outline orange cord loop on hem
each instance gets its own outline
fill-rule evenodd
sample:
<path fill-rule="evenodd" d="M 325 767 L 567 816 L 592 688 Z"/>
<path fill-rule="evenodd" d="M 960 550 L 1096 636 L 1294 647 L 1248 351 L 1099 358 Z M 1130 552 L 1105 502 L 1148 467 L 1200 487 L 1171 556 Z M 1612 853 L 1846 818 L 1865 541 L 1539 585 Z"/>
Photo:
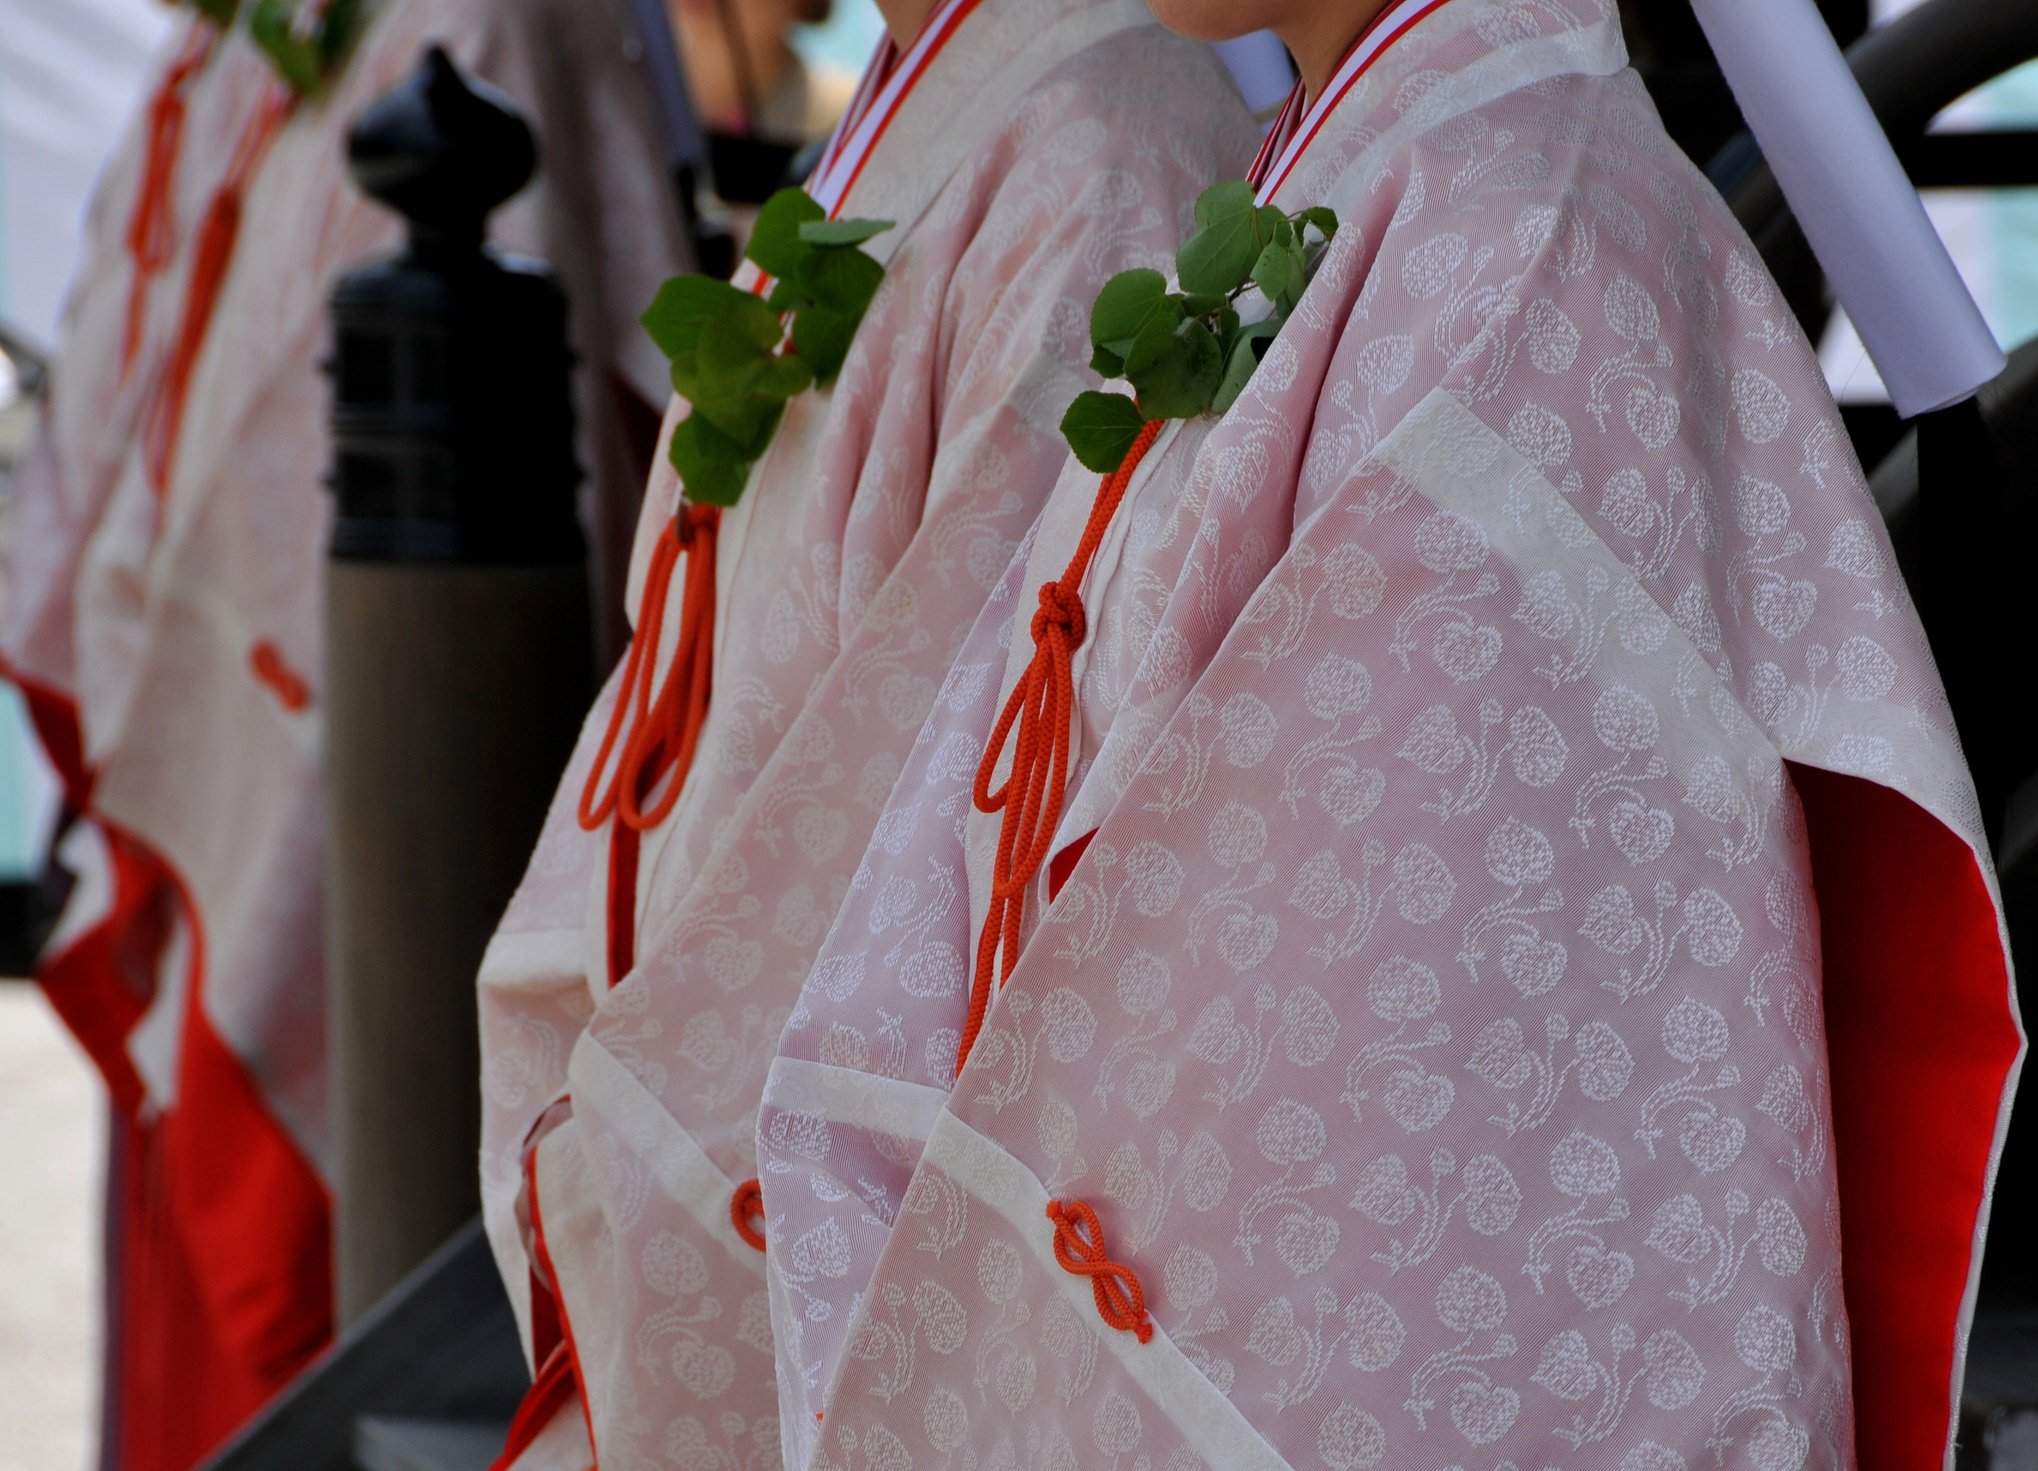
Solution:
<path fill-rule="evenodd" d="M 1003 814 L 994 862 L 990 906 L 980 935 L 970 1000 L 955 1063 L 958 1076 L 966 1064 L 987 1013 L 994 982 L 1000 986 L 1017 963 L 1026 889 L 1046 860 L 1060 819 L 1071 753 L 1070 724 L 1074 709 L 1072 657 L 1088 636 L 1087 620 L 1079 590 L 1132 476 L 1162 429 L 1161 420 L 1148 421 L 1118 469 L 1104 478 L 1079 543 L 1061 577 L 1041 585 L 1031 627 L 1035 650 L 991 733 L 972 790 L 978 811 Z M 1009 740 L 1013 745 L 1012 769 L 1003 786 L 993 789 L 997 764 Z"/>
<path fill-rule="evenodd" d="M 640 833 L 656 826 L 669 814 L 684 786 L 706 718 L 711 695 L 719 509 L 685 504 L 659 537 L 649 566 L 637 622 L 610 720 L 581 796 L 577 818 L 584 830 L 595 831 L 613 817 Z M 677 642 L 672 664 L 655 698 L 652 693 L 672 577 L 682 554 L 686 560 Z M 661 780 L 666 785 L 654 803 L 644 804 Z"/>
<path fill-rule="evenodd" d="M 739 1237 L 748 1245 L 760 1253 L 766 1251 L 766 1240 L 763 1232 L 765 1217 L 761 1196 L 761 1181 L 753 1178 L 738 1186 L 732 1198 L 730 1210 L 732 1224 Z"/>
<path fill-rule="evenodd" d="M 1053 1249 L 1057 1262 L 1069 1273 L 1089 1277 L 1100 1318 L 1110 1327 L 1132 1333 L 1143 1344 L 1150 1341 L 1154 1332 L 1140 1281 L 1134 1269 L 1109 1259 L 1100 1218 L 1094 1207 L 1080 1200 L 1050 1201 L 1044 1214 L 1055 1226 Z"/>

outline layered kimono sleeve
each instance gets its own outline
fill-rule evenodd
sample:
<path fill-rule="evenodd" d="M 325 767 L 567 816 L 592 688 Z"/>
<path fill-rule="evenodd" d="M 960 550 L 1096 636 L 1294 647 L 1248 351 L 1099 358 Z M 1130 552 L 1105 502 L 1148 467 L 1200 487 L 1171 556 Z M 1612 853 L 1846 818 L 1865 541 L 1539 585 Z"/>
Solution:
<path fill-rule="evenodd" d="M 845 451 L 862 456 L 852 501 L 821 494 L 789 510 L 792 526 L 753 527 L 749 535 L 792 539 L 793 551 L 758 568 L 798 589 L 730 633 L 717 654 L 717 701 L 742 698 L 738 682 L 805 640 L 831 639 L 836 650 L 774 744 L 755 746 L 759 766 L 724 818 L 703 831 L 706 856 L 652 880 L 633 971 L 604 996 L 570 1067 L 579 1165 L 559 1173 L 600 1207 L 583 1237 L 550 1240 L 562 1269 L 599 1447 L 630 1444 L 641 1432 L 625 1407 L 652 1404 L 672 1422 L 714 1427 L 713 1404 L 742 1405 L 772 1373 L 761 1259 L 731 1214 L 755 1174 L 754 1120 L 767 1066 L 819 940 L 966 631 L 1021 540 L 1064 457 L 1058 418 L 1085 380 L 1087 308 L 1110 273 L 1164 259 L 1202 182 L 1248 140 L 1230 106 L 1197 119 L 1145 87 L 1101 84 L 1155 66 L 1143 28 L 1061 64 L 950 182 L 894 258 L 833 397 Z M 1224 86 L 1208 57 L 1176 47 L 1171 67 Z M 838 575 L 810 577 L 809 549 L 841 547 Z M 669 1273 L 676 1240 L 710 1266 L 706 1273 Z M 715 780 L 722 747 L 711 730 L 695 770 Z M 811 1413 L 783 1396 L 784 1423 L 796 1435 Z M 689 1357 L 658 1360 L 642 1347 L 646 1333 Z M 692 1371 L 728 1361 L 729 1378 Z"/>
<path fill-rule="evenodd" d="M 1991 1161 L 2020 1038 L 1974 807 L 1928 652 L 1808 349 L 1714 195 L 1660 140 L 1632 78 L 1545 83 L 1429 132 L 1367 185 L 1299 315 L 1212 443 L 1307 443 L 1294 479 L 1259 482 L 1292 505 L 1292 533 L 1273 572 L 1238 604 L 1183 598 L 1163 622 L 1211 652 L 1119 794 L 1061 878 L 927 1142 L 852 1318 L 823 1433 L 831 1464 L 904 1424 L 983 1443 L 1092 1436 L 1101 1452 L 1300 1465 L 1599 1464 L 1657 1471 L 1741 1455 L 1759 1465 L 1851 1464 L 1899 1466 L 1943 1457 Z M 1152 1341 L 1126 1333 L 1043 1209 L 1051 1198 L 1095 1206 L 1107 1275 L 1143 1284 Z M 902 1349 L 939 1331 L 943 1369 Z"/>

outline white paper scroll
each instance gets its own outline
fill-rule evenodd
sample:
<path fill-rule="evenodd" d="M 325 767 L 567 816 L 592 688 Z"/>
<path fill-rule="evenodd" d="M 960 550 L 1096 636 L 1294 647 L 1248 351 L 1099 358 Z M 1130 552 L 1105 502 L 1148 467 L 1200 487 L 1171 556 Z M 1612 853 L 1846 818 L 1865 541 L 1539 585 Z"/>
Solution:
<path fill-rule="evenodd" d="M 2003 371 L 2006 361 L 1897 159 L 1813 0 L 1694 0 L 1694 9 L 1745 116 L 1840 301 L 1852 318 L 1900 413 L 1912 417 L 1962 400 Z"/>

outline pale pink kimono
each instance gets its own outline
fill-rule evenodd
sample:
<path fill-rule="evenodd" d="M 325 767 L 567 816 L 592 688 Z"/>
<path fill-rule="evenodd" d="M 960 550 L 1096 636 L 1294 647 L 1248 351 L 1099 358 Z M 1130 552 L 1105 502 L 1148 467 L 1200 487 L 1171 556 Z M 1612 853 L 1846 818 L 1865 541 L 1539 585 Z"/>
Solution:
<path fill-rule="evenodd" d="M 554 1312 L 585 1391 L 584 1412 L 558 1398 L 556 1420 L 588 1421 L 603 1466 L 765 1464 L 781 1443 L 761 1260 L 731 1214 L 753 1166 L 754 1113 L 769 1058 L 799 985 L 953 654 L 1053 484 L 1065 453 L 1056 424 L 1088 376 L 1087 308 L 1111 273 L 1165 261 L 1190 221 L 1196 193 L 1252 149 L 1252 124 L 1214 56 L 1155 27 L 1141 0 L 983 0 L 934 57 L 855 180 L 841 213 L 897 222 L 869 244 L 888 272 L 834 388 L 796 401 L 738 507 L 720 520 L 713 695 L 698 754 L 675 810 L 635 845 L 636 877 L 611 870 L 613 829 L 583 832 L 575 812 L 617 693 L 615 680 L 595 708 L 524 886 L 495 939 L 481 978 L 485 1107 L 483 1178 L 490 1232 L 537 1362 L 550 1358 Z M 654 475 L 639 543 L 638 582 L 678 500 L 673 476 Z M 523 1183 L 535 1155 L 537 1233 Z M 526 1254 L 540 1236 L 548 1265 Z"/>
<path fill-rule="evenodd" d="M 517 101 L 539 135 L 546 164 L 537 183 L 494 218 L 492 240 L 556 265 L 569 292 L 591 541 L 604 543 L 598 516 L 633 516 L 667 368 L 634 320 L 663 278 L 689 264 L 638 46 L 620 8 L 544 0 L 409 0 L 372 7 L 367 32 L 327 94 L 291 107 L 270 63 L 236 30 L 193 78 L 165 228 L 169 258 L 147 299 L 139 351 L 123 378 L 119 369 L 132 267 L 122 245 L 147 139 L 139 137 L 110 170 L 94 211 L 94 244 L 68 318 L 45 439 L 15 487 L 6 540 L 5 647 L 87 815 L 68 851 L 84 877 L 41 969 L 52 994 L 106 1071 L 129 1140 L 121 1248 L 137 1252 L 118 1313 L 156 1346 L 124 1392 L 168 1367 L 167 1402 L 209 1406 L 193 1439 L 215 1436 L 317 1350 L 329 1326 L 319 769 L 322 572 L 328 523 L 328 296 L 339 273 L 401 243 L 403 222 L 354 188 L 345 171 L 345 130 L 371 100 L 408 76 L 432 41 Z M 241 174 L 240 225 L 211 314 L 192 313 L 191 266 L 217 188 Z M 203 325 L 172 453 L 150 455 L 164 418 L 166 360 L 188 317 Z M 140 1453 L 177 1463 L 177 1435 L 137 1410 L 122 1420 Z M 265 146 L 242 154 L 268 114 L 278 121 Z M 634 396 L 641 428 L 633 445 L 624 405 Z"/>
<path fill-rule="evenodd" d="M 773 1337 L 809 1432 L 802 1467 L 1505 1468 L 1917 1467 L 1946 1465 L 1988 1189 L 2022 1042 L 1978 813 L 1929 651 L 1811 351 L 1723 203 L 1665 137 L 1601 0 L 1449 0 L 1387 51 L 1333 112 L 1274 202 L 1333 205 L 1343 225 L 1298 310 L 1229 414 L 1166 430 L 1137 472 L 1085 581 L 1067 809 L 1028 899 L 1023 949 L 958 1077 L 957 1055 L 999 828 L 970 795 L 994 720 L 1032 655 L 1037 589 L 1068 565 L 1099 479 L 1072 466 L 946 680 L 791 1017 L 758 1120 Z M 1050 1202 L 1094 1207 L 1102 1240 L 1049 1219 Z"/>

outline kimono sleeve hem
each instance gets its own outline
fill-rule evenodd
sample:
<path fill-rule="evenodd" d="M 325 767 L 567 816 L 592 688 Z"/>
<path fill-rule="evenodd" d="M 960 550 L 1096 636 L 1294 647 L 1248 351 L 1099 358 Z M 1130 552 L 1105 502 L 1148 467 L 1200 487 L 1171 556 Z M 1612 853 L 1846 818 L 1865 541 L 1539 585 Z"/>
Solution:
<path fill-rule="evenodd" d="M 1157 1324 L 1148 1343 L 1105 1323 L 1097 1313 L 1089 1278 L 1065 1272 L 1054 1257 L 1055 1232 L 1046 1224 L 1050 1193 L 1028 1165 L 951 1113 L 942 1114 L 929 1135 L 924 1163 L 937 1169 L 1001 1217 L 1034 1254 L 1078 1316 L 1099 1335 L 1100 1345 L 1210 1464 L 1232 1471 L 1289 1471 L 1289 1463 L 1274 1450 L 1226 1395 L 1216 1388 Z"/>

